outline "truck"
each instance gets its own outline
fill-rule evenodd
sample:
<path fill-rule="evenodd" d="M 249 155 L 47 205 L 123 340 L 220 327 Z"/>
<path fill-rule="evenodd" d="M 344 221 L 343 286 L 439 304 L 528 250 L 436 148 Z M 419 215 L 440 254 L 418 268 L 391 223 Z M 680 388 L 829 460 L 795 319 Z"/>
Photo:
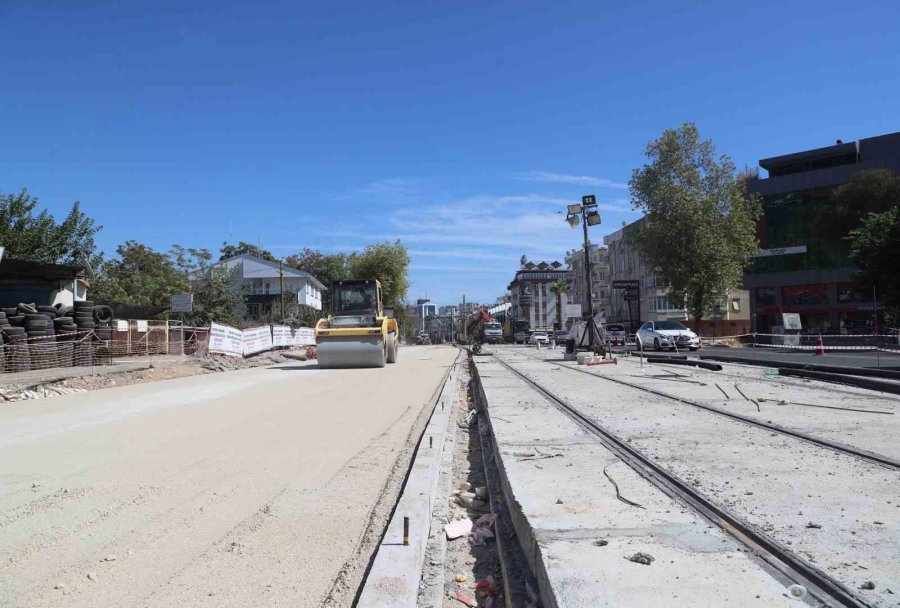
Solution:
<path fill-rule="evenodd" d="M 490 322 L 485 322 L 483 328 L 484 338 L 484 342 L 491 344 L 500 344 L 503 339 L 503 332 L 501 323 L 496 321 L 492 321 Z"/>

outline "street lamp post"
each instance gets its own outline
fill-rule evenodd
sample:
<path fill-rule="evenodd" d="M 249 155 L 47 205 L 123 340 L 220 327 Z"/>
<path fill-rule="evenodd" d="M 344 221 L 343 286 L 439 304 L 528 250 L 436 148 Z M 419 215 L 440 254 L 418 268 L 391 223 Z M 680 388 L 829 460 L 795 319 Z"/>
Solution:
<path fill-rule="evenodd" d="M 591 285 L 591 265 L 588 232 L 588 226 L 599 225 L 601 220 L 597 207 L 595 195 L 584 195 L 581 204 L 567 205 L 567 221 L 574 229 L 580 221 L 583 227 L 585 279 L 586 318 L 587 333 L 582 335 L 582 343 L 578 346 L 585 346 L 584 341 L 586 337 L 588 341 L 587 346 L 596 351 L 596 347 L 601 344 L 597 335 L 594 320 L 594 314 Z"/>

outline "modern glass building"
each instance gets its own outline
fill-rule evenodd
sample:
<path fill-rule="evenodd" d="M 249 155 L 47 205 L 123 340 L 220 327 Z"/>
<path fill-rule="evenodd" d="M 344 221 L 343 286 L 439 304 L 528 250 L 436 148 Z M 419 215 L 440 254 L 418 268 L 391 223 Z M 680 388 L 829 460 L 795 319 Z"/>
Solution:
<path fill-rule="evenodd" d="M 761 249 L 746 272 L 744 286 L 749 290 L 754 329 L 760 333 L 769 333 L 782 324 L 781 313 L 799 313 L 804 330 L 813 333 L 864 333 L 873 331 L 875 305 L 872 293 L 864 293 L 854 280 L 855 270 L 842 244 L 826 237 L 818 228 L 820 216 L 835 188 L 848 182 L 857 171 L 869 169 L 887 169 L 900 174 L 900 132 L 847 143 L 839 141 L 833 146 L 759 160 L 759 166 L 768 172 L 768 177 L 750 180 L 749 189 L 763 198 L 764 210 L 757 228 Z"/>

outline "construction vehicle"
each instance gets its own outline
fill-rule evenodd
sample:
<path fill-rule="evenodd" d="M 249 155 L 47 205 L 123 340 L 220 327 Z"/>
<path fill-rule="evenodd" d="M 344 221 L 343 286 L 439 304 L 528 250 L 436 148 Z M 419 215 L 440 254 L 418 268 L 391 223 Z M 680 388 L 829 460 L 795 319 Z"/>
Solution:
<path fill-rule="evenodd" d="M 467 320 L 466 333 L 473 354 L 480 354 L 482 344 L 487 340 L 486 331 L 486 327 L 490 325 L 497 325 L 498 332 L 500 327 L 486 310 L 479 310 L 470 315 Z"/>
<path fill-rule="evenodd" d="M 319 368 L 341 368 L 384 367 L 386 363 L 394 363 L 398 360 L 399 332 L 397 321 L 382 308 L 382 289 L 378 280 L 344 280 L 332 282 L 332 310 L 329 316 L 318 321 L 315 332 Z"/>

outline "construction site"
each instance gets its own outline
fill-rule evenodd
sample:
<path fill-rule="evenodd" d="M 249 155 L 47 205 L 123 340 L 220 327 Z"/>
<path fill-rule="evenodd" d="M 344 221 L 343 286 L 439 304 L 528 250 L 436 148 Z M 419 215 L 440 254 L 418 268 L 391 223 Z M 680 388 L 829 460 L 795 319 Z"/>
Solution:
<path fill-rule="evenodd" d="M 887 607 L 900 605 L 900 525 L 897 372 L 807 371 L 822 378 L 804 377 L 797 368 L 714 361 L 718 352 L 705 358 L 617 353 L 567 356 L 563 349 L 493 344 L 474 350 L 452 346 L 404 346 L 386 369 L 322 367 L 309 348 L 290 348 L 239 359 L 214 355 L 157 356 L 157 364 L 140 369 L 110 366 L 64 380 L 70 390 L 49 391 L 0 407 L 0 606 L 245 606 L 249 605 L 490 607 L 625 606 L 824 606 Z"/>

